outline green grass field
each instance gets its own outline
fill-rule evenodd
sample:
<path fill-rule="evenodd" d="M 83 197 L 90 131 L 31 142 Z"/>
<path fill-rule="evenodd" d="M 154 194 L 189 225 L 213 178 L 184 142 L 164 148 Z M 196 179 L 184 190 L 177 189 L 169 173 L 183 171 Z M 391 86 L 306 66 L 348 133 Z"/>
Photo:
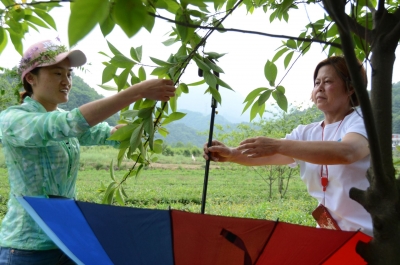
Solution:
<path fill-rule="evenodd" d="M 210 170 L 207 197 L 205 210 L 207 214 L 252 218 L 276 220 L 305 225 L 315 226 L 315 223 L 310 214 L 318 203 L 309 196 L 304 185 L 298 176 L 292 177 L 285 197 L 281 198 L 277 189 L 277 185 L 273 185 L 271 200 L 269 200 L 269 187 L 263 178 L 252 168 L 236 166 L 229 164 L 213 164 Z M 199 157 L 195 163 L 189 158 L 181 156 L 167 157 L 160 156 L 158 162 L 163 164 L 163 169 L 150 167 L 142 171 L 139 177 L 129 179 L 124 187 L 128 196 L 126 200 L 126 206 L 132 207 L 166 209 L 170 208 L 193 212 L 200 212 L 204 178 L 204 171 L 205 161 Z M 81 169 L 78 176 L 77 189 L 77 200 L 101 203 L 102 195 L 97 192 L 102 182 L 107 185 L 111 181 L 108 170 L 111 160 L 116 158 L 117 150 L 102 147 L 83 148 L 81 156 Z M 9 189 L 3 154 L 0 151 L 0 219 L 5 215 Z M 121 178 L 130 164 L 126 162 L 121 166 L 121 170 L 115 171 L 117 177 Z"/>

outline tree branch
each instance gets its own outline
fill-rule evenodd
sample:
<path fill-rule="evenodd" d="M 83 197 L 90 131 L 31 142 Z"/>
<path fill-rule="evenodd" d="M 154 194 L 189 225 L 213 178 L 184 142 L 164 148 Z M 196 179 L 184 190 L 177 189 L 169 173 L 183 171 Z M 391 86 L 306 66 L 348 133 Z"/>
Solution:
<path fill-rule="evenodd" d="M 373 32 L 365 27 L 361 25 L 354 19 L 347 15 L 345 16 L 347 25 L 348 25 L 352 32 L 354 32 L 358 37 L 365 39 L 370 45 L 372 42 L 373 36 Z"/>
<path fill-rule="evenodd" d="M 376 175 L 384 175 L 384 170 L 382 166 L 382 158 L 380 155 L 380 150 L 378 134 L 374 122 L 374 117 L 368 94 L 366 88 L 359 71 L 359 63 L 354 52 L 354 46 L 352 37 L 348 29 L 347 21 L 344 10 L 344 6 L 340 7 L 337 0 L 323 0 L 324 5 L 327 12 L 338 25 L 341 39 L 343 53 L 349 69 L 353 85 L 357 96 L 359 100 L 362 111 L 369 142 L 378 143 L 369 146 L 371 156 L 372 166 Z"/>
<path fill-rule="evenodd" d="M 287 39 L 297 40 L 306 42 L 319 43 L 325 44 L 333 46 L 337 48 L 341 48 L 341 45 L 331 42 L 316 39 L 312 39 L 302 38 L 284 35 L 279 35 L 266 33 L 255 31 L 244 30 L 232 28 L 223 28 L 203 26 L 185 23 L 173 20 L 159 15 L 149 12 L 149 15 L 165 20 L 169 22 L 184 26 L 191 28 L 207 29 L 212 30 L 235 32 L 250 34 L 258 35 L 276 38 Z"/>

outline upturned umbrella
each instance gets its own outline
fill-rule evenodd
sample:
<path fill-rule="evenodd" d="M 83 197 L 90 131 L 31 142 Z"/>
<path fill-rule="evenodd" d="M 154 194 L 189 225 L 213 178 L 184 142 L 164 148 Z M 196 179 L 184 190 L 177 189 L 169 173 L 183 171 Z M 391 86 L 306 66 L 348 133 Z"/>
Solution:
<path fill-rule="evenodd" d="M 143 209 L 82 202 L 69 199 L 26 197 L 18 197 L 19 201 L 32 217 L 61 250 L 78 264 L 106 264 L 125 265 L 129 264 L 158 265 L 274 265 L 294 264 L 298 265 L 329 264 L 366 264 L 355 251 L 357 241 L 369 242 L 372 238 L 359 231 L 337 231 L 266 220 L 208 215 L 174 210 Z"/>

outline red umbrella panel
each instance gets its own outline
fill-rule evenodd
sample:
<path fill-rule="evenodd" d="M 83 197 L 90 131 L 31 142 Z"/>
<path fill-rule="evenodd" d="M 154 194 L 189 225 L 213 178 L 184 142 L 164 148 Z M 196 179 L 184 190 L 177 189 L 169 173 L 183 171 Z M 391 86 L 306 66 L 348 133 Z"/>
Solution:
<path fill-rule="evenodd" d="M 172 210 L 141 209 L 137 208 L 105 205 L 77 201 L 69 199 L 53 199 L 30 197 L 19 197 L 18 199 L 31 216 L 59 247 L 78 264 L 98 264 L 189 265 L 245 265 L 294 264 L 298 265 L 327 264 L 366 264 L 355 251 L 356 242 L 360 241 L 369 242 L 371 237 L 357 231 L 353 232 L 322 229 L 274 221 L 209 215 Z"/>

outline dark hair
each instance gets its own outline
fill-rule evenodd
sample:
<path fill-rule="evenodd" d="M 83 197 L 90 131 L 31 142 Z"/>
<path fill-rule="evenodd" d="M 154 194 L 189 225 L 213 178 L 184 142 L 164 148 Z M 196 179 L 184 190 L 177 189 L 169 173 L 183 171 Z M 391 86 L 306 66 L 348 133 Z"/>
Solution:
<path fill-rule="evenodd" d="M 314 78 L 313 82 L 315 83 L 315 80 L 318 74 L 318 72 L 323 66 L 330 65 L 334 67 L 340 78 L 344 81 L 346 88 L 347 91 L 354 91 L 354 88 L 351 81 L 350 73 L 345 60 L 344 57 L 340 56 L 332 56 L 320 62 L 316 67 L 314 73 Z M 359 62 L 359 69 L 362 76 L 364 80 L 365 86 L 367 83 L 367 77 L 365 69 L 362 64 L 363 63 Z M 355 92 L 351 95 L 351 103 L 352 107 L 359 106 L 359 101 Z"/>
<path fill-rule="evenodd" d="M 33 93 L 33 91 L 32 87 L 26 79 L 26 74 L 23 80 L 23 86 L 25 90 L 25 91 L 20 93 L 20 103 L 22 104 L 25 98 L 25 97 L 29 96 L 31 97 Z M 38 67 L 31 70 L 30 73 L 34 75 L 38 75 L 39 73 L 40 67 Z"/>

